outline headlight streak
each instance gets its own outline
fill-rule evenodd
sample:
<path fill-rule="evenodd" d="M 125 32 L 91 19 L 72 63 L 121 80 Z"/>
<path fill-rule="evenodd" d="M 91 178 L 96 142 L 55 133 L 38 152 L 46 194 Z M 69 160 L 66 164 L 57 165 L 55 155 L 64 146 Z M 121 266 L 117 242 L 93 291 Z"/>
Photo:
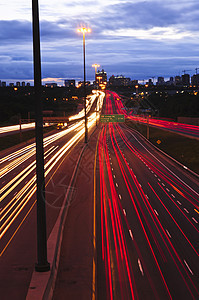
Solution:
<path fill-rule="evenodd" d="M 0 194 L 1 194 L 11 186 L 11 187 L 4 195 L 0 197 L 0 202 L 3 201 L 4 198 L 16 187 L 35 169 L 36 162 L 34 161 L 30 164 L 18 174 L 1 189 L 0 190 Z M 58 148 L 54 146 L 47 151 L 46 151 L 45 155 L 45 159 L 54 151 Z M 15 181 L 16 183 L 13 185 L 12 185 Z M 1 214 L 2 212 L 2 211 L 0 212 Z"/>
<path fill-rule="evenodd" d="M 15 131 L 19 131 L 20 129 L 20 125 L 11 125 L 13 126 L 0 127 L 0 134 L 2 133 L 6 133 Z M 22 124 L 21 126 L 22 130 L 25 129 L 34 129 L 35 127 L 35 123 L 30 123 L 26 124 Z"/>
<path fill-rule="evenodd" d="M 32 144 L 17 151 L 16 152 L 16 153 L 6 156 L 6 157 L 1 159 L 0 162 L 1 163 L 3 163 L 10 160 L 11 158 L 13 159 L 17 156 L 18 158 L 19 154 L 21 156 L 14 161 L 12 161 L 3 168 L 0 171 L 0 178 L 1 178 L 6 175 L 10 172 L 14 170 L 13 169 L 19 166 L 19 163 L 23 163 L 24 162 L 32 156 L 35 155 L 36 151 L 35 147 L 35 143 Z M 48 137 L 44 138 L 44 147 L 46 147 L 49 145 L 75 129 L 80 127 L 83 123 L 83 121 L 81 121 L 67 129 L 60 132 L 52 135 Z"/>
<path fill-rule="evenodd" d="M 1 216 L 0 239 L 1 239 L 23 209 L 28 203 L 31 198 L 34 194 L 36 190 L 36 175 L 34 175 L 15 196 L 9 202 L 1 211 Z M 52 169 L 56 164 L 65 154 L 83 135 L 85 130 L 83 125 L 84 121 L 80 121 L 66 129 L 49 137 L 44 139 L 44 145 L 46 146 L 55 141 L 59 138 L 67 134 L 75 129 L 79 128 L 79 132 L 73 137 L 61 148 L 56 153 L 49 161 L 45 163 L 45 176 L 47 176 Z M 9 188 L 9 186 L 15 182 L 15 184 L 1 197 L 1 201 L 15 188 L 19 185 L 20 182 L 32 172 L 34 171 L 35 167 L 35 160 L 26 168 L 6 185 L 1 191 L 2 192 Z M 9 155 L 5 158 L 1 159 L 1 163 L 19 156 L 20 155 L 24 156 L 19 158 L 21 163 L 28 159 L 32 155 L 35 154 L 34 144 L 25 147 L 21 150 L 17 150 L 15 154 Z M 96 116 L 94 112 L 89 118 L 88 123 L 88 128 L 94 127 Z M 45 152 L 45 159 L 49 156 L 56 150 L 58 146 L 53 146 Z M 19 164 L 19 159 L 16 165 L 16 159 L 11 166 L 9 165 L 10 169 L 9 171 L 13 170 L 14 166 Z M 27 151 L 31 151 L 31 155 L 27 155 Z M 1 222 L 7 217 L 3 224 Z"/>
<path fill-rule="evenodd" d="M 6 224 L 14 213 L 18 210 L 24 202 L 26 200 L 27 196 L 26 195 L 24 199 L 21 197 L 23 197 L 28 190 L 36 181 L 36 175 L 34 175 L 31 179 L 16 195 L 1 211 L 1 216 L 4 212 L 4 215 L 1 217 L 0 222 L 8 215 L 17 204 L 18 203 L 19 203 L 17 207 L 15 208 L 14 212 L 13 211 L 7 220 L 6 218 L 6 220 L 0 229 L 0 232 L 4 226 L 5 227 Z M 25 177 L 23 175 L 22 180 L 20 177 L 20 181 L 19 181 L 13 186 L 15 187 L 29 174 L 35 169 L 35 166 L 28 171 Z M 32 191 L 35 191 L 36 185 L 34 185 L 29 192 L 32 196 Z M 15 218 L 13 218 L 11 223 L 10 223 L 11 225 Z M 4 231 L 3 231 L 2 235 L 6 232 Z M 51 154 L 49 153 L 45 158 L 49 155 Z M 3 196 L 7 196 L 7 192 L 6 194 Z M 11 192 L 13 189 L 14 188 L 11 188 Z M 27 203 L 26 201 L 25 203 Z M 1 234 L 0 236 L 1 238 Z M 34 163 L 35 165 L 35 162 Z M 22 198 L 22 201 L 21 199 Z"/>
<path fill-rule="evenodd" d="M 93 90 L 94 95 L 87 96 L 86 107 L 86 112 L 88 115 L 89 110 L 90 111 L 93 104 L 98 96 L 102 95 L 102 92 Z M 76 120 L 84 117 L 85 116 L 85 112 L 83 108 L 79 113 L 75 115 L 70 117 L 69 120 L 69 121 L 74 120 Z"/>

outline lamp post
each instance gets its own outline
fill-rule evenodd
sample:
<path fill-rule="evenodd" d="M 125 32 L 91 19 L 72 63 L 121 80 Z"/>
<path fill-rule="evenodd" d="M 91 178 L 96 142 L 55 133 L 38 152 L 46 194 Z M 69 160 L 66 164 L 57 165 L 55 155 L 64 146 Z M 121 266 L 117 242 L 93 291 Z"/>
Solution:
<path fill-rule="evenodd" d="M 92 31 L 88 28 L 83 27 L 78 29 L 77 30 L 77 31 L 82 33 L 83 35 L 83 53 L 84 69 L 84 86 L 83 84 L 84 92 L 84 101 L 85 117 L 85 143 L 89 142 L 88 141 L 88 134 L 87 121 L 86 104 L 86 79 L 85 62 L 85 34 L 90 32 Z"/>
<path fill-rule="evenodd" d="M 95 68 L 95 85 L 96 83 L 96 78 L 97 68 L 101 66 L 98 64 L 94 64 L 91 66 Z M 97 125 L 97 109 L 98 99 L 97 97 L 96 104 L 96 127 Z"/>
<path fill-rule="evenodd" d="M 44 272 L 50 270 L 50 265 L 47 260 L 47 248 L 46 225 L 46 220 L 45 197 L 45 187 L 44 164 L 44 160 L 43 137 L 43 117 L 42 112 L 41 89 L 41 69 L 40 46 L 40 40 L 39 19 L 39 15 L 38 0 L 32 0 L 32 9 L 33 31 L 33 46 L 34 68 L 34 80 L 35 98 L 35 102 L 36 110 L 35 117 L 36 127 L 35 125 L 36 133 L 36 164 L 37 186 L 37 262 L 35 266 L 35 270 L 39 272 Z"/>
<path fill-rule="evenodd" d="M 97 68 L 101 66 L 98 64 L 94 64 L 91 66 L 95 68 L 95 81 L 96 83 L 96 78 Z"/>

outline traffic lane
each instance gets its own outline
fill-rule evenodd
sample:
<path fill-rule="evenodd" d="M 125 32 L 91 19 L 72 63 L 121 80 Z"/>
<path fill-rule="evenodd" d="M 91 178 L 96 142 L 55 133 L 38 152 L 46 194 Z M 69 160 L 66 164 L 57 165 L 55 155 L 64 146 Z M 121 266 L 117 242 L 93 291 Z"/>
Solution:
<path fill-rule="evenodd" d="M 36 190 L 36 176 L 34 175 L 27 184 L 25 182 L 25 186 L 17 193 L 16 197 L 9 199 L 9 197 L 7 197 L 7 202 L 10 201 L 8 204 L 4 200 L 5 206 L 6 207 L 2 207 L 2 212 L 5 214 L 3 215 L 4 223 L 2 229 L 1 235 L 4 235 L 8 229 L 12 224 L 18 216 L 21 213 L 22 209 L 27 209 L 26 206 L 32 196 Z M 57 163 L 63 156 L 67 152 L 68 152 L 70 147 L 80 140 L 80 135 L 78 132 L 74 137 L 66 143 L 65 141 L 64 145 L 63 148 L 62 148 L 53 156 L 52 161 L 50 158 L 50 162 L 45 163 L 45 174 L 47 177 L 47 175 L 51 170 L 51 169 L 55 167 Z M 24 181 L 23 180 L 25 176 L 24 174 L 24 176 L 18 180 Z M 13 189 L 17 187 L 17 184 L 13 185 Z M 9 207 L 8 211 L 5 210 Z M 7 196 L 7 192 L 6 194 L 3 196 Z M 7 225 L 8 221 L 10 223 Z M 32 167 L 33 171 L 34 167 Z M 12 188 L 8 191 L 12 190 Z"/>
<path fill-rule="evenodd" d="M 101 300 L 102 297 L 108 299 L 132 299 L 135 287 L 132 287 L 132 280 L 131 276 L 132 274 L 131 267 L 128 256 L 128 250 L 125 244 L 125 237 L 123 233 L 123 229 L 119 226 L 120 220 L 118 206 L 113 196 L 114 191 L 112 189 L 112 181 L 110 177 L 110 167 L 108 161 L 108 155 L 106 147 L 105 134 L 103 137 L 103 142 L 99 142 L 99 177 L 96 182 L 98 182 L 100 207 L 97 211 L 100 215 L 99 220 L 100 218 L 98 229 L 100 228 L 100 234 L 98 237 L 98 254 L 97 252 L 98 260 L 97 268 L 98 288 L 98 296 Z M 99 242 L 99 236 L 101 236 L 101 240 Z M 102 264 L 98 262 L 102 260 Z"/>
<path fill-rule="evenodd" d="M 37 260 L 36 253 L 36 205 L 34 205 L 30 211 L 25 213 L 25 209 L 23 213 L 26 215 L 26 218 L 20 216 L 17 222 L 12 230 L 8 232 L 7 239 L 4 244 L 6 248 L 2 254 L 0 260 L 0 265 L 1 299 L 25 299 L 29 285 L 34 265 Z M 80 143 L 79 147 L 75 147 L 72 152 L 69 160 L 69 156 L 61 162 L 59 168 L 52 170 L 47 179 L 46 180 L 46 205 L 47 227 L 47 237 L 49 237 L 51 231 L 56 221 L 66 190 L 69 188 L 70 178 L 74 168 L 78 154 L 83 144 Z M 29 200 L 34 202 L 34 197 Z"/>
<path fill-rule="evenodd" d="M 32 177 L 35 176 L 35 170 L 36 166 L 35 157 L 35 151 L 34 147 L 30 147 L 27 154 L 27 150 L 23 151 L 19 154 L 14 154 L 9 158 L 6 166 L 0 170 L 2 179 L 0 192 L 1 194 L 1 201 L 4 200 L 4 202 L 0 205 L 3 210 L 3 205 L 5 206 L 11 197 L 17 193 L 16 190 L 21 189 L 25 184 L 30 185 L 26 182 L 30 182 Z M 54 141 L 45 147 L 44 156 L 45 168 L 47 171 L 47 165 L 49 165 L 49 160 L 53 162 L 53 157 L 59 149 L 63 146 L 72 138 L 74 133 L 71 134 L 58 140 L 59 141 Z"/>
<path fill-rule="evenodd" d="M 174 183 L 170 184 L 170 183 L 167 179 L 165 182 L 165 177 L 158 174 L 158 175 L 154 172 L 152 167 L 148 165 L 139 154 L 139 152 L 134 154 L 138 157 L 138 159 L 136 165 L 135 163 L 135 168 L 138 169 L 136 173 L 141 183 L 145 179 L 145 175 L 143 178 L 143 167 L 145 170 L 145 174 L 146 174 L 148 178 L 153 177 L 154 179 L 154 184 L 156 181 L 156 188 L 154 189 L 161 189 L 161 191 L 164 191 L 165 195 L 164 195 L 167 200 L 166 203 L 170 204 L 170 203 L 174 204 L 175 211 L 174 214 L 176 214 L 176 218 L 182 218 L 186 223 L 187 219 L 193 226 L 197 226 L 198 223 L 195 209 L 194 201 L 196 201 L 196 200 L 193 196 L 191 199 L 191 195 L 187 195 L 189 196 L 189 198 L 184 194 L 178 190 L 179 186 L 176 187 Z M 128 160 L 129 161 L 131 161 L 131 156 L 133 152 L 129 151 Z M 145 184 L 147 191 L 150 190 L 148 185 L 146 184 Z M 175 208 L 180 206 L 178 205 L 182 205 L 182 209 L 177 209 Z M 186 229 L 187 234 L 190 235 L 190 233 L 189 229 Z M 164 174 L 166 173 L 166 169 L 165 171 L 163 170 Z M 132 140 L 133 145 L 134 141 Z M 184 221 L 182 224 L 183 224 L 184 227 Z M 151 161 L 150 159 L 149 157 L 149 161 Z M 148 181 L 150 181 L 149 178 Z M 178 213 L 181 212 L 180 214 Z"/>
<path fill-rule="evenodd" d="M 31 167 L 32 172 L 23 176 L 19 176 L 18 181 L 11 185 L 10 189 L 6 191 L 4 195 L 1 197 L 2 201 L 1 206 L 1 211 L 3 223 L 1 227 L 1 235 L 4 235 L 10 226 L 13 226 L 13 222 L 17 223 L 15 222 L 17 217 L 20 221 L 29 209 L 33 202 L 30 198 L 36 190 L 36 184 L 35 163 L 32 168 Z M 45 168 L 48 173 L 50 170 Z M 48 162 L 45 161 L 45 167 Z M 46 174 L 46 179 L 48 179 L 47 173 Z M 65 158 L 67 154 L 66 153 Z M 20 213 L 20 219 L 19 217 Z M 57 160 L 56 163 L 57 165 Z M 51 169 L 51 164 L 50 167 Z"/>
<path fill-rule="evenodd" d="M 162 205 L 165 205 L 165 209 L 169 208 L 170 209 L 166 212 L 171 214 L 177 222 L 176 225 L 181 223 L 182 232 L 184 232 L 186 237 L 193 243 L 192 247 L 193 249 L 197 247 L 197 240 L 198 230 L 197 226 L 198 222 L 197 210 L 195 209 L 194 200 L 197 200 L 189 194 L 187 196 L 179 190 L 175 186 L 173 182 L 169 186 L 168 181 L 164 181 L 165 177 L 157 176 L 156 174 L 145 162 L 139 154 L 137 157 L 140 158 L 140 165 L 135 164 L 135 168 L 137 168 L 137 172 L 139 181 L 142 185 L 146 178 L 148 178 L 148 183 L 149 184 L 145 183 L 145 191 L 147 194 L 151 192 L 150 183 L 154 186 L 154 193 L 153 197 L 156 196 L 156 191 L 158 190 L 164 194 L 165 203 L 162 203 Z M 146 176 L 143 177 L 143 172 L 141 171 L 144 167 Z M 132 151 L 128 157 L 128 161 L 130 161 L 132 153 Z M 152 183 L 149 178 L 154 178 L 154 182 Z"/>
<path fill-rule="evenodd" d="M 66 220 L 63 236 L 58 273 L 54 292 L 53 299 L 65 299 L 67 294 L 68 299 L 91 299 L 94 292 L 93 288 L 95 285 L 95 281 L 93 277 L 93 262 L 96 258 L 94 253 L 95 249 L 94 248 L 96 236 L 94 232 L 94 199 L 94 168 L 95 152 L 98 135 L 98 129 L 92 136 L 87 147 L 84 152 L 79 166 L 76 180 L 74 186 L 72 187 L 73 191 L 73 196 Z"/>
<path fill-rule="evenodd" d="M 1 189 L 2 194 L 1 197 L 1 215 L 2 213 L 1 223 L 3 219 L 3 224 L 1 227 L 1 238 L 3 234 L 4 235 L 8 227 L 8 222 L 10 227 L 13 221 L 14 222 L 19 213 L 23 216 L 22 211 L 27 206 L 25 210 L 26 211 L 28 210 L 30 205 L 32 205 L 29 200 L 31 196 L 35 192 L 36 188 L 36 180 L 35 167 L 35 163 L 33 162 L 30 169 L 28 165 L 26 169 L 23 163 L 21 166 L 22 170 L 16 177 L 12 178 L 10 182 Z M 49 153 L 45 152 L 45 158 L 50 154 L 52 155 L 53 150 Z M 13 175 L 10 171 L 9 176 Z M 45 159 L 45 165 L 45 167 L 47 163 Z M 58 146 L 53 149 L 56 150 Z M 29 161 L 24 162 L 27 164 Z"/>
<path fill-rule="evenodd" d="M 121 176 L 119 169 L 118 162 L 120 159 L 114 154 L 110 158 L 112 157 L 111 162 L 112 162 L 111 169 L 113 173 L 113 179 L 115 182 L 115 190 L 120 191 L 118 194 L 118 201 L 121 202 L 119 206 L 122 219 L 123 226 L 127 242 L 127 247 L 133 272 L 132 279 L 135 281 L 134 286 L 135 291 L 136 289 L 135 295 L 138 294 L 138 299 L 146 299 L 147 295 L 153 298 L 157 298 L 157 294 L 162 299 L 168 299 L 166 291 L 162 283 L 161 277 L 153 263 L 150 267 L 150 272 L 148 273 L 146 265 L 142 259 L 143 253 L 143 249 L 147 248 L 149 245 L 146 239 L 146 232 L 143 231 L 143 221 L 141 221 L 139 214 L 136 207 L 132 208 L 132 203 L 133 199 L 129 193 L 130 191 L 125 187 L 126 183 L 124 180 L 125 177 L 127 181 L 127 176 Z M 129 226 L 128 219 L 128 209 L 129 202 L 133 214 L 132 218 L 135 222 L 135 226 Z M 134 227 L 139 228 L 139 235 L 141 239 L 141 244 L 145 246 L 141 249 L 140 246 L 136 241 L 134 234 Z M 147 259 L 151 258 L 150 259 L 150 263 L 153 259 L 153 255 L 149 251 Z M 144 267 L 145 277 L 143 274 L 143 269 Z M 143 286 L 145 287 L 143 290 Z M 109 178 L 110 181 L 110 175 Z"/>
<path fill-rule="evenodd" d="M 136 166 L 138 165 L 136 164 L 135 164 Z M 140 168 L 139 166 L 138 170 Z M 131 156 L 132 156 L 132 155 L 131 154 Z M 146 173 L 146 175 L 147 175 L 147 174 Z M 117 184 L 118 186 L 118 183 Z"/>
<path fill-rule="evenodd" d="M 167 167 L 163 168 L 166 163 L 162 162 L 158 159 L 156 162 L 156 156 L 152 154 L 151 158 L 149 154 L 143 155 L 138 153 L 138 156 L 143 163 L 157 179 L 160 182 L 168 196 L 172 200 L 178 197 L 177 203 L 182 206 L 184 211 L 188 216 L 193 224 L 196 225 L 198 224 L 198 204 L 199 200 L 197 191 L 199 186 L 196 187 L 196 180 L 192 175 L 192 182 L 191 180 L 191 176 L 187 175 L 189 181 L 188 185 L 185 181 L 182 181 L 180 177 L 182 173 L 176 169 L 175 173 Z M 137 140 L 136 137 L 136 141 L 132 141 L 134 146 Z M 161 163 L 158 165 L 159 161 Z M 184 173 L 187 172 L 188 171 L 184 171 Z M 139 175 L 142 176 L 142 174 Z M 142 148 L 141 149 L 142 152 Z"/>
<path fill-rule="evenodd" d="M 187 189 L 192 191 L 196 196 L 199 196 L 199 182 L 198 178 L 194 176 L 184 168 L 183 168 L 159 151 L 155 149 L 156 148 L 145 140 L 140 134 L 133 130 L 131 130 L 123 126 L 121 127 L 124 128 L 124 131 L 128 138 L 128 139 L 132 138 L 127 134 L 129 133 L 134 139 L 133 144 L 134 148 L 139 150 L 140 155 L 143 155 L 143 159 L 144 158 L 148 159 L 149 163 L 151 160 L 155 165 L 158 164 L 161 170 L 161 168 L 165 168 L 167 173 L 169 173 L 171 177 L 175 180 L 177 180 L 181 181 L 181 184 L 185 185 Z"/>

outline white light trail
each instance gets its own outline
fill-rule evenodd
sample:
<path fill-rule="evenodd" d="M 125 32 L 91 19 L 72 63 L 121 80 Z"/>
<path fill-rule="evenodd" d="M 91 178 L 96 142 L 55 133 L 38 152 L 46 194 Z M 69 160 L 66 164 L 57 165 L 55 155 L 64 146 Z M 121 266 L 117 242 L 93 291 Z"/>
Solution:
<path fill-rule="evenodd" d="M 23 182 L 27 176 L 33 173 L 32 179 L 27 180 L 25 184 L 19 191 L 15 192 L 11 199 L 5 206 L 1 208 L 0 213 L 1 218 L 0 219 L 1 224 L 0 231 L 0 237 L 1 239 L 10 227 L 36 191 L 36 178 L 35 171 L 36 165 L 35 160 L 25 168 L 10 181 L 0 190 L 1 196 L 0 200 L 1 202 L 15 189 L 19 187 L 19 184 Z M 49 156 L 56 151 L 56 153 L 45 164 L 45 178 L 57 163 L 65 154 L 70 148 L 74 146 L 77 141 L 84 135 L 85 131 L 84 125 L 84 121 L 80 121 L 66 129 L 62 131 L 44 139 L 44 145 L 45 147 L 72 131 L 77 130 L 79 131 L 63 146 L 57 150 L 58 146 L 53 146 L 46 151 L 45 152 L 45 159 Z M 33 155 L 35 155 L 35 143 L 32 144 L 21 149 L 12 154 L 5 157 L 0 160 L 0 164 L 8 162 L 8 164 L 0 170 L 0 173 L 2 177 L 6 175 L 19 165 L 23 163 Z M 88 119 L 88 128 L 92 129 L 91 128 L 95 126 L 96 118 L 96 113 L 93 113 Z M 102 107 L 103 103 L 104 96 L 99 98 L 99 110 Z"/>

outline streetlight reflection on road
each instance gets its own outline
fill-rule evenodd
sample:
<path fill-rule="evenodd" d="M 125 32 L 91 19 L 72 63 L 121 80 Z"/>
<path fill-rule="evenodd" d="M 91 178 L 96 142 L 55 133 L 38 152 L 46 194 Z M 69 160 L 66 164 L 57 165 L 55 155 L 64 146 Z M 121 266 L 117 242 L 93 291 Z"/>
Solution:
<path fill-rule="evenodd" d="M 86 79 L 85 62 L 85 35 L 86 33 L 90 33 L 92 29 L 83 27 L 78 29 L 77 30 L 77 31 L 82 33 L 83 35 L 83 51 L 84 67 L 84 86 L 83 84 L 84 90 L 84 101 L 85 117 L 85 143 L 89 142 L 88 141 L 88 134 L 87 123 L 86 106 L 86 91 L 85 87 Z"/>

